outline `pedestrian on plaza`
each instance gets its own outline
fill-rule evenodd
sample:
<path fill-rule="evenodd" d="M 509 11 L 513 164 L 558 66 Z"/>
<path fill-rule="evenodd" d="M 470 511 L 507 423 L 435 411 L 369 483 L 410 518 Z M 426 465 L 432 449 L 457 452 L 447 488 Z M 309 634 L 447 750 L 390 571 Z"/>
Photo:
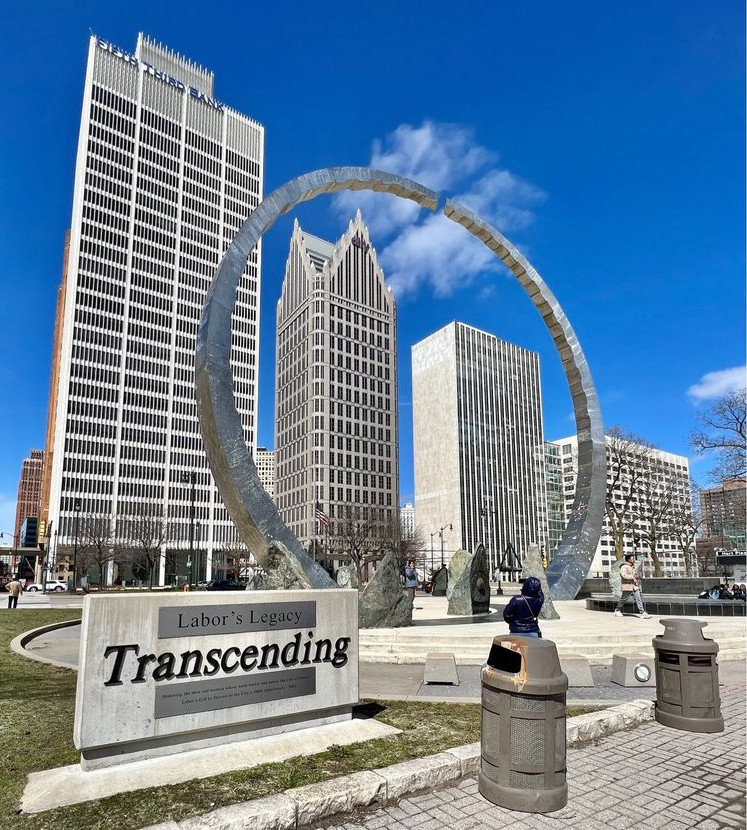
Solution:
<path fill-rule="evenodd" d="M 418 585 L 418 574 L 416 569 L 414 560 L 409 560 L 407 565 L 404 570 L 404 587 L 407 589 L 412 589 L 412 596 L 415 597 L 415 591 Z"/>
<path fill-rule="evenodd" d="M 8 599 L 8 609 L 16 609 L 17 607 L 19 595 L 23 593 L 23 585 L 19 582 L 17 578 L 13 578 L 5 587 L 9 594 Z"/>
<path fill-rule="evenodd" d="M 504 621 L 508 623 L 510 633 L 538 638 L 542 636 L 538 623 L 538 617 L 544 601 L 544 596 L 539 578 L 529 576 L 521 586 L 521 596 L 513 596 L 503 611 Z"/>
<path fill-rule="evenodd" d="M 628 554 L 624 557 L 624 561 L 620 568 L 622 594 L 613 614 L 618 617 L 623 617 L 623 608 L 628 599 L 632 596 L 636 605 L 638 618 L 648 619 L 652 616 L 646 612 L 642 597 L 640 585 L 640 580 L 635 566 L 636 558 L 634 554 Z"/>

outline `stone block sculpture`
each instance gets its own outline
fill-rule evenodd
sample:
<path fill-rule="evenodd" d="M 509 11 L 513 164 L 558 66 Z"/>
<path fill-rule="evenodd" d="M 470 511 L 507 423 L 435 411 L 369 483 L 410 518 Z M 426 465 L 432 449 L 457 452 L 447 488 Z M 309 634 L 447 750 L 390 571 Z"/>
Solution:
<path fill-rule="evenodd" d="M 348 565 L 346 566 L 341 566 L 336 573 L 336 581 L 339 587 L 344 588 L 358 588 L 358 582 L 357 571 L 354 565 Z"/>
<path fill-rule="evenodd" d="M 472 556 L 461 550 L 457 553 L 465 553 L 465 562 L 460 575 L 452 584 L 448 608 L 448 615 L 472 615 L 484 613 L 488 613 L 490 609 L 490 591 L 488 558 L 484 546 L 480 544 Z"/>
<path fill-rule="evenodd" d="M 471 556 L 466 550 L 456 550 L 452 556 L 448 568 L 448 584 L 446 594 L 447 599 L 451 600 L 455 587 L 459 583 L 468 564 Z"/>
<path fill-rule="evenodd" d="M 313 587 L 310 579 L 299 562 L 282 542 L 274 541 L 267 548 L 265 572 L 261 574 L 255 573 L 252 587 L 256 590 L 286 590 L 307 589 Z"/>
<path fill-rule="evenodd" d="M 395 554 L 391 552 L 385 555 L 373 577 L 368 583 L 359 598 L 359 627 L 364 628 L 392 628 L 412 625 L 413 599 L 411 591 L 405 591 L 401 583 L 399 562 Z"/>
<path fill-rule="evenodd" d="M 447 594 L 449 582 L 449 573 L 448 568 L 443 564 L 433 575 L 433 596 L 446 596 Z"/>

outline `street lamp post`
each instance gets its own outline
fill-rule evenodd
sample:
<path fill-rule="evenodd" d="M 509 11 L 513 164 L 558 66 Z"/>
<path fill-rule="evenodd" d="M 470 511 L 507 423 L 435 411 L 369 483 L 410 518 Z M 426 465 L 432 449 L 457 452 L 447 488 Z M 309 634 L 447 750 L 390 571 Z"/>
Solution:
<path fill-rule="evenodd" d="M 50 521 L 46 529 L 45 542 L 38 544 L 43 553 L 41 566 L 42 580 L 42 589 L 43 593 L 46 593 L 46 589 L 52 552 L 51 547 L 51 536 L 52 522 Z M 56 530 L 55 532 L 55 539 L 56 537 Z"/>
<path fill-rule="evenodd" d="M 441 566 L 444 567 L 444 546 L 443 531 L 446 529 L 453 530 L 452 523 L 444 526 L 440 527 L 439 531 L 441 551 Z"/>
<path fill-rule="evenodd" d="M 201 545 L 201 523 L 198 519 L 195 523 L 195 533 L 197 545 L 197 549 L 196 553 L 197 559 L 197 564 L 196 581 L 200 581 L 202 567 L 201 569 L 203 559 Z"/>
<path fill-rule="evenodd" d="M 77 565 L 78 545 L 79 515 L 82 505 L 81 499 L 77 497 L 74 501 L 75 520 L 74 523 L 74 553 L 73 562 L 72 585 L 71 592 L 77 592 Z"/>
<path fill-rule="evenodd" d="M 197 475 L 195 471 L 185 471 L 181 473 L 181 482 L 191 484 L 190 499 L 190 512 L 189 516 L 190 520 L 189 548 L 190 554 L 190 585 L 194 583 L 194 550 L 195 528 L 195 490 Z"/>
<path fill-rule="evenodd" d="M 431 579 L 433 579 L 434 567 L 434 543 L 433 545 L 434 538 L 437 534 L 437 532 L 431 532 L 430 535 L 430 548 L 431 570 Z"/>

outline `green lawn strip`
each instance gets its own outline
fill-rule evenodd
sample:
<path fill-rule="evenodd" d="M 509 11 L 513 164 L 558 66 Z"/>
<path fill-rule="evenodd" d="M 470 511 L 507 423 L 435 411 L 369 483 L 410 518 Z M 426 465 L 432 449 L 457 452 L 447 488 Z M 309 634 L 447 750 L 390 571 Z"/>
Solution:
<path fill-rule="evenodd" d="M 14 814 L 25 786 L 27 773 L 78 762 L 78 754 L 72 742 L 76 673 L 35 662 L 10 652 L 8 645 L 13 637 L 39 625 L 77 617 L 81 612 L 32 610 L 0 614 L 0 827 L 17 830 L 134 830 L 169 819 L 178 820 L 224 806 L 282 792 L 287 789 L 432 754 L 449 748 L 480 740 L 480 706 L 476 704 L 453 704 L 394 701 L 367 701 L 359 707 L 362 712 L 403 730 L 401 734 L 349 746 L 336 746 L 325 752 L 179 784 L 142 790 L 28 816 Z M 583 710 L 569 710 L 569 717 Z"/>

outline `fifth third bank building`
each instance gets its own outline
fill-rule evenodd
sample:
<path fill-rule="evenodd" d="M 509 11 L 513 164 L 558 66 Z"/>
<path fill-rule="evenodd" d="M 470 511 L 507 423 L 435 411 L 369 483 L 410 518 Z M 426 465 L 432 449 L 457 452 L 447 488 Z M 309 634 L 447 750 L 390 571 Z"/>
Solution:
<path fill-rule="evenodd" d="M 207 467 L 198 425 L 194 388 L 194 352 L 199 313 L 216 266 L 238 229 L 263 197 L 264 128 L 216 98 L 213 73 L 141 34 L 132 53 L 94 35 L 89 41 L 70 225 L 58 300 L 41 513 L 42 533 L 59 573 L 91 528 L 109 528 L 112 550 L 132 550 L 130 566 L 123 564 L 118 578 L 131 569 L 147 535 L 154 549 L 153 581 L 171 583 L 190 571 L 196 580 L 222 571 L 235 532 Z M 233 318 L 232 358 L 235 399 L 249 450 L 256 451 L 257 383 L 261 249 L 250 256 L 238 289 Z"/>

